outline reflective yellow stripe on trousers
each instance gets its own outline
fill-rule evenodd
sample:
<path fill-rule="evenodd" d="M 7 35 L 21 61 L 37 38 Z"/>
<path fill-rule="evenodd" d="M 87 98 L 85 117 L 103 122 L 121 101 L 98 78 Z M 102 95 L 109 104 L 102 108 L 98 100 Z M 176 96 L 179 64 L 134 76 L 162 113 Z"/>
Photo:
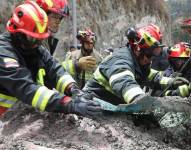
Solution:
<path fill-rule="evenodd" d="M 39 110 L 44 111 L 46 107 L 46 104 L 47 106 L 49 100 L 52 95 L 56 93 L 55 91 L 51 90 L 50 90 L 46 87 L 45 86 L 41 86 L 36 92 L 32 100 L 32 106 L 39 109 Z"/>
<path fill-rule="evenodd" d="M 10 108 L 16 103 L 17 99 L 16 97 L 8 96 L 9 95 L 0 94 L 0 106 L 8 108 Z"/>

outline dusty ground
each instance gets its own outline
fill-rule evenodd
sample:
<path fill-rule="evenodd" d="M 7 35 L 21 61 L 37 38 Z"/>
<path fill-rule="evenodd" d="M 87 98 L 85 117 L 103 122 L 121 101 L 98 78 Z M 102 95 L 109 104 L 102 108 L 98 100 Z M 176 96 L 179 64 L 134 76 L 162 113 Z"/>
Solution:
<path fill-rule="evenodd" d="M 98 120 L 93 120 L 72 115 L 62 115 L 54 114 L 50 113 L 40 114 L 33 109 L 25 106 L 20 106 L 13 109 L 6 114 L 2 119 L 0 134 L 0 149 L 5 150 L 69 150 L 108 150 L 112 149 L 119 150 L 140 150 L 147 149 L 151 150 L 162 149 L 168 150 L 177 149 L 184 149 L 191 150 L 191 143 L 190 130 L 186 128 L 186 133 L 189 134 L 185 136 L 185 133 L 181 133 L 183 138 L 177 139 L 173 134 L 177 128 L 172 130 L 170 134 L 156 127 L 140 126 L 135 126 L 132 121 L 131 116 L 127 116 L 124 114 L 106 114 Z"/>

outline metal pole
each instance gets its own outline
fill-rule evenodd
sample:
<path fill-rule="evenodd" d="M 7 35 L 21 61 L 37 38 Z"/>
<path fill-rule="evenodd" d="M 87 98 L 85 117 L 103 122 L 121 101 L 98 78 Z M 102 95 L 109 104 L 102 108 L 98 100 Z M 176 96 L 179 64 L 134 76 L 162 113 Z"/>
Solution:
<path fill-rule="evenodd" d="M 171 16 L 172 18 L 171 14 L 169 20 L 170 18 L 169 22 L 170 20 L 170 45 L 172 45 L 172 20 Z"/>
<path fill-rule="evenodd" d="M 171 4 L 171 0 L 169 0 L 170 4 L 170 13 L 169 11 L 170 15 L 169 19 L 170 27 L 170 45 L 172 45 L 172 17 L 171 19 L 172 15 L 171 17 L 171 10 L 172 12 L 171 8 L 172 10 Z"/>
<path fill-rule="evenodd" d="M 76 37 L 77 33 L 77 22 L 76 9 L 76 0 L 72 0 L 72 17 L 73 31 L 73 44 L 77 49 L 77 41 Z"/>

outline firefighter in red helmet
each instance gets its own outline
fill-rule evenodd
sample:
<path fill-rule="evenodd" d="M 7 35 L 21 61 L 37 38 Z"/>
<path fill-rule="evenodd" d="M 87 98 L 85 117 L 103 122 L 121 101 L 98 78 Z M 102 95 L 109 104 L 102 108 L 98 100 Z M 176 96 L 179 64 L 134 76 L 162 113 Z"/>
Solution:
<path fill-rule="evenodd" d="M 163 75 L 167 77 L 172 77 L 176 76 L 180 71 L 180 75 L 179 76 L 183 77 L 189 81 L 190 83 L 191 79 L 191 75 L 190 77 L 191 71 L 191 62 L 189 58 L 190 58 L 191 54 L 191 45 L 188 43 L 184 42 L 180 42 L 169 48 L 168 53 L 169 53 L 168 58 L 170 66 L 169 68 L 164 71 Z M 168 90 L 165 94 L 165 95 L 172 96 L 177 96 L 188 97 L 190 94 L 190 87 L 186 85 L 181 85 L 183 86 L 179 86 L 179 88 L 175 90 Z"/>
<path fill-rule="evenodd" d="M 168 55 L 167 52 L 168 47 L 163 47 L 163 51 L 162 51 L 161 55 L 153 57 L 152 61 L 151 68 L 158 70 L 163 71 L 168 68 L 169 64 L 168 62 L 167 55 Z M 159 27 L 153 24 L 150 24 L 148 27 L 148 29 L 155 31 L 153 33 L 153 35 L 154 33 L 162 44 L 162 33 L 160 31 Z"/>
<path fill-rule="evenodd" d="M 48 18 L 45 12 L 33 1 L 28 1 L 15 8 L 14 12 L 7 24 L 7 28 L 8 32 L 3 33 L 0 37 L 1 54 L 0 57 L 0 103 L 1 113 L 5 112 L 9 108 L 15 104 L 18 99 L 25 103 L 33 106 L 41 111 L 45 111 L 65 113 L 73 113 L 81 115 L 90 117 L 95 115 L 101 112 L 98 104 L 84 97 L 84 93 L 79 90 L 74 80 L 63 68 L 50 54 L 45 47 L 41 46 L 41 40 L 48 38 L 49 34 L 48 29 L 47 31 Z M 57 90 L 50 90 L 54 88 Z"/>
<path fill-rule="evenodd" d="M 128 41 L 127 46 L 120 48 L 115 50 L 113 54 L 109 56 L 103 61 L 99 65 L 95 72 L 93 78 L 85 86 L 83 90 L 89 93 L 91 93 L 96 97 L 100 98 L 113 104 L 121 104 L 125 103 L 130 104 L 135 104 L 140 103 L 146 107 L 148 101 L 152 101 L 157 103 L 158 100 L 151 96 L 147 96 L 143 89 L 142 89 L 144 85 L 157 88 L 163 88 L 171 84 L 175 87 L 177 83 L 173 83 L 174 80 L 174 78 L 162 77 L 159 71 L 151 69 L 150 66 L 152 61 L 152 57 L 160 55 L 163 46 L 160 40 L 161 34 L 159 28 L 155 25 L 149 25 L 138 29 L 130 28 L 127 31 L 127 35 Z M 184 84 L 184 80 L 179 83 Z M 147 109 L 151 109 L 149 105 Z"/>
<path fill-rule="evenodd" d="M 66 0 L 36 0 L 37 4 L 47 13 L 49 21 L 48 28 L 51 34 L 47 40 L 43 41 L 43 45 L 47 47 L 52 55 L 54 53 L 57 46 L 59 40 L 55 37 L 55 33 L 57 33 L 59 29 L 59 26 L 63 18 L 69 16 L 69 12 L 68 1 Z"/>

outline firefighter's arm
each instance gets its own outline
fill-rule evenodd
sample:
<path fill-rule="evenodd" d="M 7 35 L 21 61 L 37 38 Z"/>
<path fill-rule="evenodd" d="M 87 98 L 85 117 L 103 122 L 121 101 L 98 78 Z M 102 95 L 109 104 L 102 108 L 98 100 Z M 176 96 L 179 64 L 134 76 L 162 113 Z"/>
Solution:
<path fill-rule="evenodd" d="M 130 65 L 132 65 L 126 58 L 120 57 L 113 57 L 112 59 L 108 60 L 107 61 L 107 67 L 104 67 L 107 69 L 100 69 L 100 70 L 109 81 L 109 85 L 116 95 L 122 98 L 127 103 L 128 103 L 132 102 L 135 97 L 146 94 L 143 91 L 140 86 L 137 82 L 136 83 L 134 71 Z"/>
<path fill-rule="evenodd" d="M 171 82 L 173 78 L 168 77 L 164 77 L 163 74 L 163 72 L 162 71 L 158 71 L 154 69 L 150 69 L 150 72 L 147 78 L 148 78 L 148 79 L 151 83 L 155 83 L 153 84 L 155 88 L 163 88 L 167 87 L 170 82 Z"/>
<path fill-rule="evenodd" d="M 70 96 L 77 92 L 78 91 L 80 92 L 79 88 L 77 86 L 75 81 L 71 75 L 62 67 L 58 61 L 49 55 L 49 53 L 45 53 L 44 55 L 45 57 L 44 62 L 45 60 L 45 67 L 46 73 L 48 77 L 48 78 L 51 82 L 52 83 L 52 87 L 57 88 L 55 89 L 61 93 L 64 93 L 69 96 Z"/>
<path fill-rule="evenodd" d="M 163 76 L 163 72 L 152 69 L 150 69 L 150 74 L 149 72 L 148 80 L 153 83 L 155 84 L 153 85 L 157 88 L 161 88 L 164 89 L 168 87 L 168 88 L 172 89 L 176 89 L 177 87 L 185 84 L 189 84 L 189 81 L 186 79 L 182 77 L 177 77 L 175 78 L 171 77 L 167 77 Z"/>
<path fill-rule="evenodd" d="M 100 105 L 90 100 L 85 99 L 81 95 L 77 95 L 71 98 L 63 94 L 59 94 L 58 92 L 49 89 L 45 86 L 38 85 L 33 79 L 31 74 L 29 70 L 25 67 L 21 66 L 16 59 L 11 58 L 7 58 L 1 57 L 0 60 L 0 79 L 1 87 L 6 90 L 12 95 L 23 102 L 27 104 L 31 105 L 35 108 L 39 109 L 41 111 L 61 112 L 68 113 L 73 113 L 89 117 L 97 115 L 101 113 L 101 110 Z"/>
<path fill-rule="evenodd" d="M 29 70 L 25 67 L 19 64 L 19 63 L 15 58 L 3 57 L 1 55 L 0 60 L 0 79 L 1 87 L 7 91 L 19 100 L 20 100 L 27 104 L 31 105 L 36 108 L 37 108 L 42 111 L 44 111 L 49 103 L 49 102 L 53 102 L 52 103 L 60 98 L 59 94 L 54 91 L 50 90 L 46 87 L 45 86 L 41 86 L 34 82 L 30 70 Z M 50 101 L 50 99 L 54 99 L 54 101 Z"/>
<path fill-rule="evenodd" d="M 117 93 L 120 93 L 122 97 L 125 101 L 127 103 L 131 103 L 135 98 L 140 96 L 145 95 L 145 93 L 140 86 L 136 81 L 135 78 L 130 70 L 126 69 L 128 70 L 124 70 L 118 73 L 113 74 L 109 79 L 110 86 L 111 86 L 113 90 Z"/>

